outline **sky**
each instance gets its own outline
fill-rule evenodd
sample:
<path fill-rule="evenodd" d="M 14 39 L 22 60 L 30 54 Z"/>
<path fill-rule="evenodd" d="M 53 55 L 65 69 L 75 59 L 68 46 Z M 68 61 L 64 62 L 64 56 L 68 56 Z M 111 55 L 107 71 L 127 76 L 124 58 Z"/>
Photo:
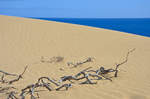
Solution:
<path fill-rule="evenodd" d="M 150 18 L 150 0 L 0 0 L 0 15 L 18 16 L 23 17 L 33 17 L 60 18 Z"/>

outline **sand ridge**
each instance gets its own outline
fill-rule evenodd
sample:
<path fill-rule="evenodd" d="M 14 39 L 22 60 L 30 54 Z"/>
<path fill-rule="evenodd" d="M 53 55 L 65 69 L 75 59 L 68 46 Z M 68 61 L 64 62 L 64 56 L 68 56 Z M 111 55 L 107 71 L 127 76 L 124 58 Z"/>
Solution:
<path fill-rule="evenodd" d="M 28 84 L 35 83 L 37 79 L 41 76 L 48 76 L 53 78 L 58 77 L 58 78 L 65 75 L 71 75 L 87 67 L 91 66 L 95 69 L 101 66 L 105 66 L 106 68 L 110 68 L 114 66 L 116 62 L 118 63 L 123 60 L 126 54 L 129 49 L 136 48 L 135 52 L 129 56 L 129 59 L 127 63 L 123 65 L 120 69 L 119 75 L 117 79 L 113 79 L 113 82 L 107 81 L 99 81 L 97 85 L 74 86 L 67 91 L 53 92 L 43 91 L 45 92 L 40 92 L 40 99 L 46 99 L 50 98 L 61 99 L 79 99 L 84 98 L 91 99 L 100 99 L 98 98 L 107 99 L 149 99 L 150 97 L 149 93 L 150 89 L 150 83 L 149 74 L 150 76 L 149 68 L 150 48 L 148 45 L 150 44 L 150 40 L 148 37 L 144 37 L 136 35 L 128 34 L 121 32 L 89 27 L 85 26 L 62 23 L 50 21 L 45 21 L 33 19 L 15 17 L 5 16 L 0 16 L 0 49 L 1 47 L 0 56 L 0 70 L 4 70 L 8 72 L 13 73 L 20 74 L 23 70 L 26 65 L 28 65 L 28 68 L 25 74 L 23 79 L 13 85 L 20 89 Z M 85 64 L 80 67 L 71 70 L 68 68 L 66 63 L 72 61 L 78 61 L 86 59 L 88 57 L 93 57 L 95 58 L 94 62 Z M 59 63 L 40 63 L 41 56 L 48 57 L 60 56 L 65 57 L 63 61 Z M 64 71 L 60 71 L 60 67 L 66 70 Z M 0 95 L 2 99 L 6 96 Z"/>

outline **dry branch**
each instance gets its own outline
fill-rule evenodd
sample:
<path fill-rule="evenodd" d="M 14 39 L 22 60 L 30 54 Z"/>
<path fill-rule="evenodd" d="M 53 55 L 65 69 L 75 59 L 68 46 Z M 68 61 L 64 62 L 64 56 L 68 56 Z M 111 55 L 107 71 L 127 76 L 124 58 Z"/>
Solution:
<path fill-rule="evenodd" d="M 22 98 L 20 99 L 25 99 L 25 96 L 28 94 L 30 94 L 31 99 L 36 99 L 35 95 L 34 97 L 35 92 L 37 92 L 39 92 L 34 90 L 39 87 L 43 87 L 47 89 L 48 91 L 52 91 L 52 89 L 49 84 L 51 83 L 46 83 L 45 84 L 44 79 L 46 79 L 51 82 L 57 86 L 60 86 L 58 84 L 49 78 L 47 77 L 40 77 L 37 82 L 37 83 L 26 86 L 23 90 L 22 88 L 22 91 L 20 95 Z M 38 93 L 36 94 L 38 98 L 39 97 Z"/>
<path fill-rule="evenodd" d="M 89 74 L 89 76 L 98 78 L 96 79 L 90 79 L 93 80 L 101 80 L 103 78 L 96 74 Z"/>
<path fill-rule="evenodd" d="M 76 67 L 83 64 L 88 62 L 92 62 L 92 58 L 90 57 L 85 60 L 86 61 L 74 63 L 70 62 L 67 63 L 68 66 L 73 65 L 71 66 Z"/>
<path fill-rule="evenodd" d="M 0 82 L 5 83 L 11 84 L 15 82 L 20 80 L 25 72 L 27 68 L 27 65 L 24 70 L 20 75 L 7 73 L 7 72 L 2 71 L 0 72 L 4 74 L 1 76 L 1 78 Z M 6 75 L 11 76 L 13 76 L 18 77 L 12 80 L 8 81 L 4 79 Z"/>
<path fill-rule="evenodd" d="M 73 76 L 65 76 L 61 77 L 61 79 L 59 81 L 59 83 L 61 83 L 68 80 L 69 81 L 72 83 L 71 79 L 72 80 L 77 80 L 77 78 Z"/>
<path fill-rule="evenodd" d="M 97 84 L 97 82 L 92 82 L 90 78 L 89 80 L 89 75 L 84 77 L 85 79 L 86 77 L 86 81 L 79 83 L 82 84 Z"/>
<path fill-rule="evenodd" d="M 12 91 L 8 93 L 5 94 L 9 94 L 8 95 L 7 99 L 20 99 L 16 97 L 15 94 L 18 94 L 14 91 Z"/>
<path fill-rule="evenodd" d="M 2 73 L 6 75 L 17 76 L 19 75 L 15 74 L 8 73 L 4 71 L 0 70 L 0 73 Z"/>
<path fill-rule="evenodd" d="M 65 84 L 61 86 L 56 89 L 56 91 L 58 91 L 63 88 L 65 87 L 67 91 L 68 89 L 68 88 L 72 87 L 72 84 Z"/>
<path fill-rule="evenodd" d="M 22 89 L 22 91 L 20 95 L 21 96 L 21 99 L 25 99 L 25 97 L 27 94 L 30 94 L 31 97 L 31 99 L 36 99 L 36 97 L 34 95 L 34 93 L 39 91 L 35 91 L 35 88 L 38 88 L 38 87 L 44 87 L 50 91 L 51 91 L 51 89 L 50 86 L 47 84 L 45 82 L 44 84 L 38 84 L 39 83 L 31 84 L 31 85 L 29 85 L 23 89 Z M 38 94 L 37 94 L 38 95 Z M 39 96 L 38 97 L 39 97 Z"/>
<path fill-rule="evenodd" d="M 0 93 L 4 93 L 12 89 L 17 89 L 14 87 L 3 87 L 5 88 L 1 87 L 0 88 Z"/>
<path fill-rule="evenodd" d="M 38 80 L 38 84 L 40 81 L 44 82 L 43 79 L 46 79 L 57 86 L 58 86 L 60 85 L 53 80 L 48 77 L 40 77 Z"/>
<path fill-rule="evenodd" d="M 41 60 L 41 62 L 44 63 L 56 63 L 60 62 L 64 60 L 64 57 L 59 56 L 55 56 L 51 58 L 46 60 L 42 55 Z"/>
<path fill-rule="evenodd" d="M 18 76 L 17 78 L 10 81 L 7 83 L 11 84 L 15 82 L 21 80 L 19 79 L 23 78 L 23 74 L 24 74 L 28 66 L 26 66 L 23 72 L 19 75 Z"/>
<path fill-rule="evenodd" d="M 98 82 L 92 82 L 90 78 L 89 80 L 89 76 L 96 77 L 98 77 L 99 80 L 101 78 L 98 76 L 87 73 L 84 71 L 82 71 L 76 75 L 74 76 L 76 77 L 80 77 L 78 76 L 84 75 L 82 77 L 78 78 L 77 79 L 77 80 L 86 79 L 86 81 L 79 84 L 96 84 Z"/>
<path fill-rule="evenodd" d="M 128 52 L 126 56 L 124 61 L 118 64 L 116 64 L 115 73 L 114 77 L 117 77 L 118 71 L 119 66 L 125 64 L 128 60 L 129 54 L 133 52 L 134 50 L 135 52 L 135 48 L 129 51 Z"/>
<path fill-rule="evenodd" d="M 93 67 L 90 67 L 86 68 L 78 73 L 78 74 L 75 75 L 76 78 L 82 74 L 84 75 L 84 73 L 88 70 L 92 68 Z"/>
<path fill-rule="evenodd" d="M 64 88 L 67 90 L 68 90 L 68 88 L 72 87 L 72 81 L 73 80 L 79 81 L 80 80 L 85 80 L 85 81 L 78 84 L 97 84 L 97 82 L 93 82 L 92 80 L 100 80 L 104 78 L 111 81 L 113 80 L 107 77 L 108 72 L 109 73 L 115 73 L 114 76 L 115 77 L 117 77 L 118 71 L 119 66 L 125 64 L 128 60 L 129 54 L 135 50 L 136 49 L 132 49 L 130 52 L 129 50 L 126 56 L 124 61 L 116 65 L 115 69 L 106 69 L 103 67 L 98 68 L 100 69 L 94 70 L 88 70 L 92 68 L 93 67 L 90 67 L 86 68 L 78 73 L 74 76 L 64 76 L 60 78 L 59 82 L 56 82 L 56 80 L 51 79 L 48 77 L 40 77 L 35 84 L 32 84 L 27 86 L 23 89 L 21 91 L 20 98 L 16 97 L 16 94 L 19 92 L 11 91 L 11 89 L 17 89 L 14 87 L 0 87 L 0 93 L 6 93 L 8 95 L 7 98 L 8 99 L 25 99 L 25 98 L 28 94 L 30 97 L 30 99 L 35 99 L 40 98 L 39 95 L 39 90 L 34 90 L 37 88 L 41 87 L 45 88 L 49 91 L 52 91 L 52 89 L 50 85 L 51 83 L 57 86 L 58 87 L 54 90 L 58 91 Z M 2 75 L 0 79 L 0 82 L 4 83 L 11 84 L 15 82 L 20 80 L 23 76 L 26 70 L 27 70 L 27 65 L 24 69 L 24 70 L 20 75 L 8 73 L 4 71 L 0 70 L 0 73 L 2 73 Z M 59 62 L 63 60 L 63 57 L 59 57 L 59 56 L 57 57 L 53 57 L 49 59 L 51 60 L 45 60 L 43 56 L 41 59 L 41 62 L 46 62 L 50 63 L 55 62 Z M 76 67 L 80 65 L 85 63 L 93 61 L 91 60 L 93 59 L 89 57 L 88 59 L 82 62 L 74 63 L 76 64 L 70 63 L 68 63 L 68 66 L 73 65 L 71 66 Z M 12 76 L 17 77 L 14 79 L 9 81 L 5 80 L 5 76 Z M 59 84 L 65 81 L 70 81 L 71 83 L 67 84 L 60 85 L 62 84 Z M 93 78 L 97 78 L 98 79 L 93 79 Z"/>

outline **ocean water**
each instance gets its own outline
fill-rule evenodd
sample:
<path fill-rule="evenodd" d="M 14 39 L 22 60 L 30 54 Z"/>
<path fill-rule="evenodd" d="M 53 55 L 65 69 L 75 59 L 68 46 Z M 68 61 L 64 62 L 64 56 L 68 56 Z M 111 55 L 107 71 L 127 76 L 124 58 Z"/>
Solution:
<path fill-rule="evenodd" d="M 60 22 L 69 23 L 83 25 L 90 26 L 94 27 L 107 29 L 120 31 L 123 32 L 130 33 L 134 34 L 139 35 L 150 37 L 150 18 L 35 18 L 38 19 L 47 20 Z"/>

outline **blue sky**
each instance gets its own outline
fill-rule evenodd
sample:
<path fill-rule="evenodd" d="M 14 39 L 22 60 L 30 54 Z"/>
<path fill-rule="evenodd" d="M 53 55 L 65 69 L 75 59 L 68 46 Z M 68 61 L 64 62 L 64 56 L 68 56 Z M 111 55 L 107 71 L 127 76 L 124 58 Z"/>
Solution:
<path fill-rule="evenodd" d="M 65 18 L 63 17 L 70 18 L 150 18 L 150 0 L 0 0 L 0 15 L 18 16 L 25 17 L 52 17 Z"/>

